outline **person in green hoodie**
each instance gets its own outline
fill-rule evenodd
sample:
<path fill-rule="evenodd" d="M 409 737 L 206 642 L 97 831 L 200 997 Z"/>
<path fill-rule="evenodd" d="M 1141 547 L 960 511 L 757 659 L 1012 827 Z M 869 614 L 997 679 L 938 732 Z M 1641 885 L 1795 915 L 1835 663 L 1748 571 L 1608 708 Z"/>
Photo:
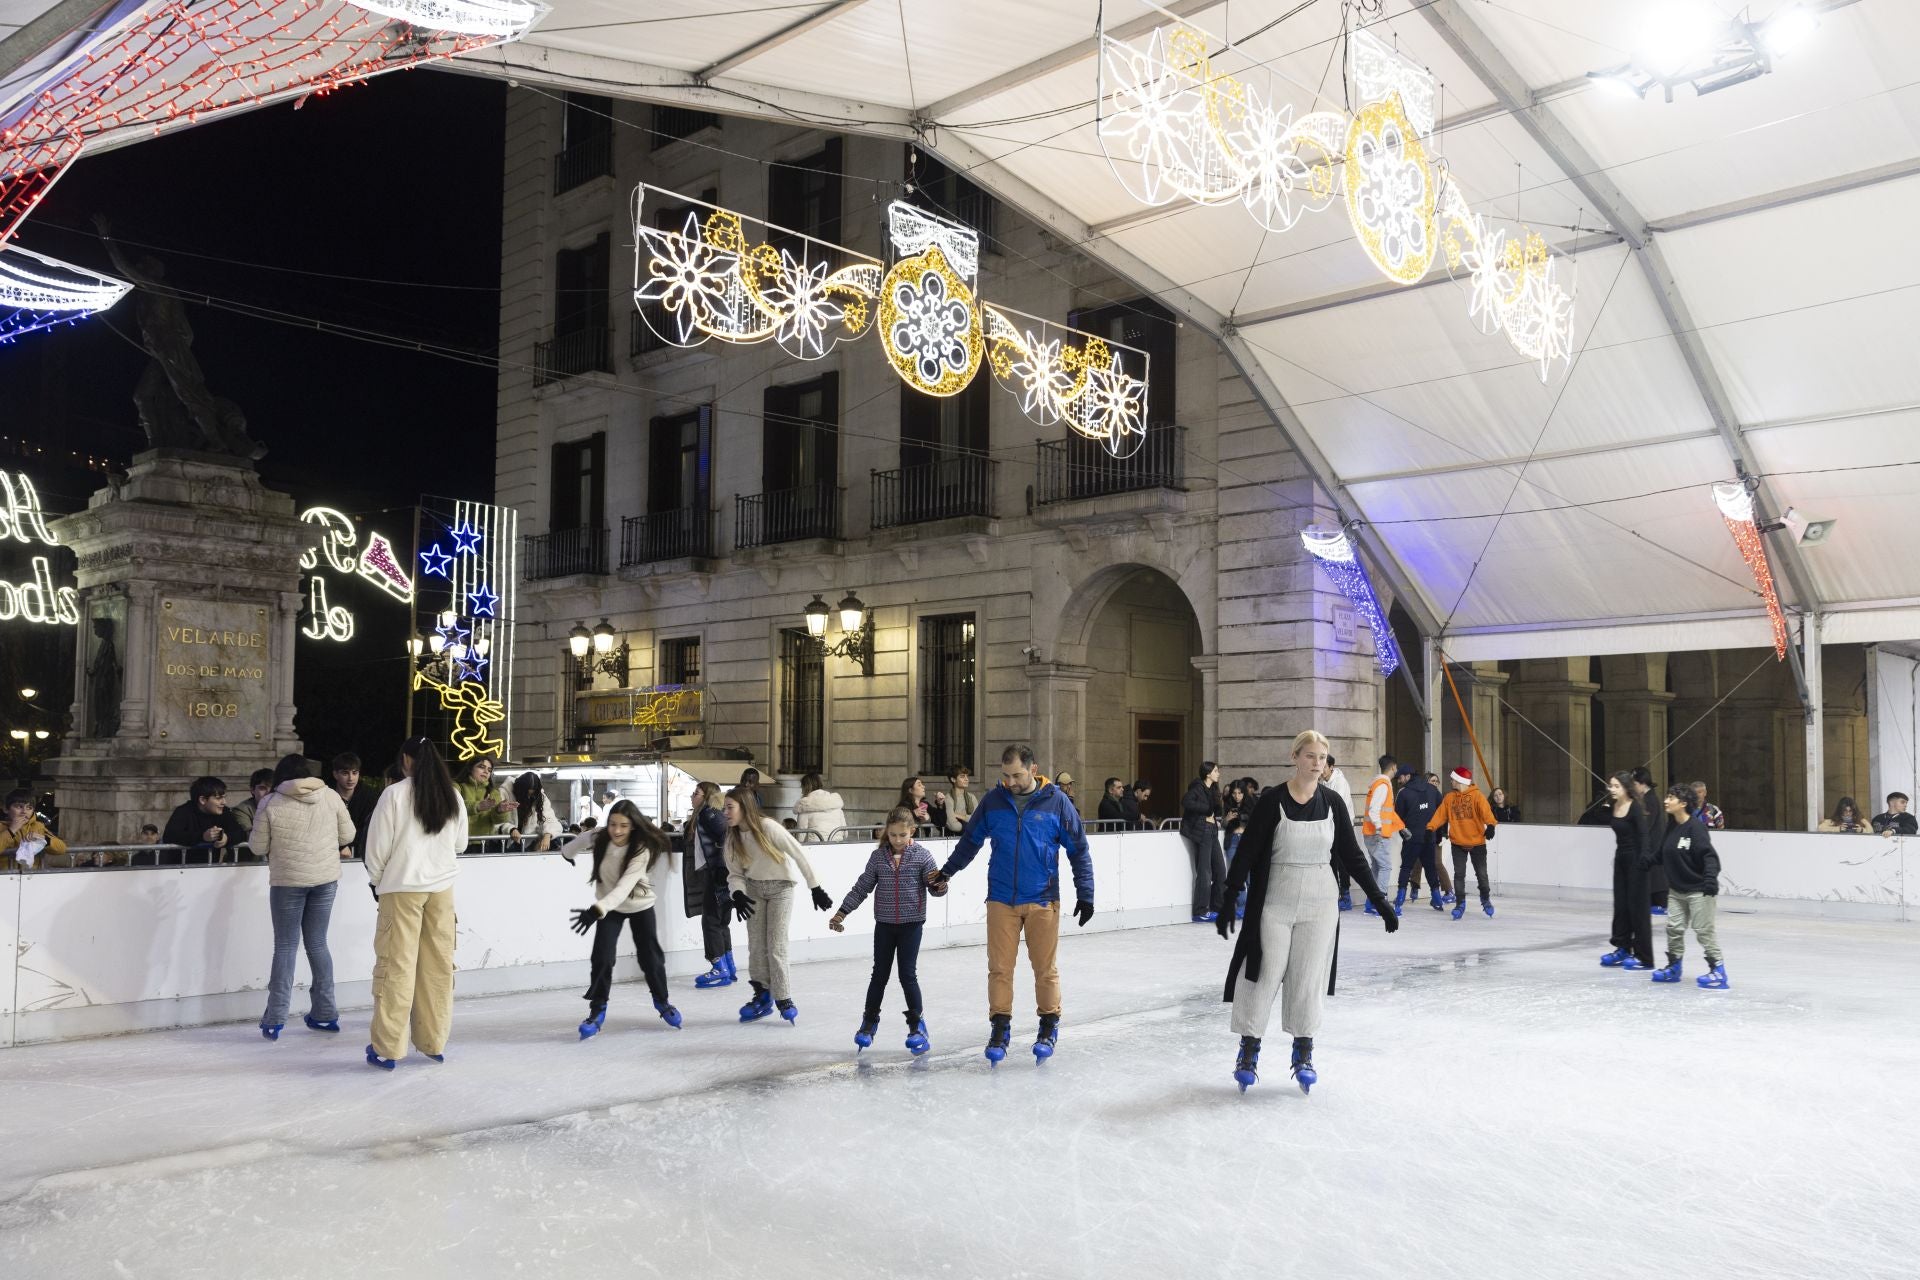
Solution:
<path fill-rule="evenodd" d="M 511 823 L 517 804 L 494 779 L 495 759 L 482 754 L 468 761 L 455 784 L 466 809 L 469 838 L 476 839 L 494 835 L 501 823 Z"/>

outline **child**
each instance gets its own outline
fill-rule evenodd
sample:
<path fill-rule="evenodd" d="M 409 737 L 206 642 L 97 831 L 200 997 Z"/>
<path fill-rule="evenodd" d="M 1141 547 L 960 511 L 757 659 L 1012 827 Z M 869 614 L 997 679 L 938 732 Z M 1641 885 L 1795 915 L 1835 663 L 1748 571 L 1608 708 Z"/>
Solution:
<path fill-rule="evenodd" d="M 925 880 L 937 868 L 930 852 L 913 840 L 916 816 L 905 807 L 897 807 L 889 814 L 880 846 L 870 856 L 868 864 L 829 923 L 834 932 L 844 932 L 844 920 L 875 890 L 874 962 L 862 1023 L 854 1039 L 860 1050 L 870 1046 L 879 1023 L 881 1002 L 897 956 L 899 980 L 907 1005 L 905 1016 L 909 1033 L 904 1046 L 918 1057 L 931 1047 L 922 1014 L 922 997 L 917 978 L 917 959 L 927 912 L 926 895 L 930 891 L 938 897 L 946 892 L 944 884 L 930 890 Z"/>
<path fill-rule="evenodd" d="M 594 931 L 589 988 L 584 997 L 590 1005 L 590 1016 L 577 1027 L 582 1040 L 597 1034 L 604 1022 L 622 925 L 630 926 L 638 958 L 657 1012 L 668 1025 L 678 1030 L 683 1018 L 669 1000 L 664 955 L 658 936 L 652 875 L 671 866 L 668 837 L 648 820 L 631 801 L 620 800 L 611 805 L 604 828 L 575 838 L 561 852 L 571 864 L 575 853 L 584 849 L 592 854 L 589 878 L 598 895 L 593 905 L 574 912 L 572 927 L 579 935 Z"/>
<path fill-rule="evenodd" d="M 1662 803 L 1668 818 L 1654 862 L 1665 869 L 1668 888 L 1667 935 L 1667 966 L 1652 973 L 1653 982 L 1676 983 L 1681 979 L 1686 930 L 1691 925 L 1705 953 L 1709 971 L 1695 980 L 1700 988 L 1725 990 L 1729 985 L 1715 931 L 1719 861 L 1706 825 L 1694 809 L 1696 801 L 1692 789 L 1682 784 L 1670 787 Z"/>
<path fill-rule="evenodd" d="M 792 834 L 763 814 L 754 791 L 743 774 L 743 782 L 727 794 L 723 812 L 728 831 L 724 852 L 732 903 L 739 918 L 748 923 L 750 977 L 754 995 L 738 1012 L 741 1022 L 755 1021 L 777 1010 L 791 1026 L 797 1019 L 797 1008 L 790 998 L 787 947 L 793 895 L 793 870 L 796 866 L 810 889 L 812 904 L 820 911 L 830 910 L 833 902 L 818 882 L 806 856 Z"/>

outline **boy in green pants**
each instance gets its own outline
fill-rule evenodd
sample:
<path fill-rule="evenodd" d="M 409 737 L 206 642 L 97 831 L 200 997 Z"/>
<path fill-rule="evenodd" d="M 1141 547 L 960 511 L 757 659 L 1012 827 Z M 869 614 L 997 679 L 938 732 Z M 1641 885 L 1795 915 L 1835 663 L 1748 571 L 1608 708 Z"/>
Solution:
<path fill-rule="evenodd" d="M 1648 862 L 1666 870 L 1670 898 L 1666 920 L 1668 965 L 1652 974 L 1653 982 L 1676 983 L 1681 979 L 1686 930 L 1691 926 L 1705 953 L 1709 971 L 1695 980 L 1702 989 L 1727 989 L 1729 984 L 1716 934 L 1716 912 L 1720 865 L 1708 828 L 1695 809 L 1696 799 L 1690 786 L 1671 786 L 1662 801 L 1667 818 L 1657 854 Z"/>

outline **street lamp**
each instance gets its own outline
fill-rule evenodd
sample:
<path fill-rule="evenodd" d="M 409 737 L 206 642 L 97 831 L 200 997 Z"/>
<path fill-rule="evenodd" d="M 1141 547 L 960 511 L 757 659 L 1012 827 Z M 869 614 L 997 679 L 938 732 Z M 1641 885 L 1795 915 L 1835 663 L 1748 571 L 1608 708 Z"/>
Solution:
<path fill-rule="evenodd" d="M 418 635 L 409 637 L 405 644 L 409 657 L 417 659 L 423 651 L 426 643 Z"/>
<path fill-rule="evenodd" d="M 615 646 L 617 632 L 608 619 L 604 618 L 590 630 L 582 623 L 577 623 L 568 633 L 569 648 L 575 660 L 576 688 L 586 689 L 596 675 L 603 674 L 618 677 L 624 684 L 631 672 L 630 646 L 624 641 Z"/>
<path fill-rule="evenodd" d="M 36 697 L 38 693 L 38 689 L 30 687 L 23 687 L 18 690 L 19 696 L 23 701 L 30 701 Z"/>
<path fill-rule="evenodd" d="M 572 654 L 576 659 L 585 658 L 592 644 L 592 633 L 582 624 L 576 624 L 568 634 L 569 647 Z"/>
<path fill-rule="evenodd" d="M 608 620 L 603 618 L 592 632 L 593 649 L 598 654 L 604 655 L 612 651 L 615 631 Z"/>
<path fill-rule="evenodd" d="M 850 590 L 832 611 L 818 593 L 803 611 L 808 633 L 820 646 L 823 656 L 844 658 L 859 663 L 866 675 L 872 675 L 873 657 L 872 619 L 866 605 Z M 835 610 L 839 614 L 842 636 L 839 641 L 829 645 L 825 639 L 829 617 Z"/>

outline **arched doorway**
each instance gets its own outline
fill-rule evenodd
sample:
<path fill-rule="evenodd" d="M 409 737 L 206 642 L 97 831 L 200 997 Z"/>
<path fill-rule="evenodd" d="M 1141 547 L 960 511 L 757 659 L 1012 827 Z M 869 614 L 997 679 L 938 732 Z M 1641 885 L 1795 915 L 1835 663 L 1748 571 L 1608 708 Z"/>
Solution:
<path fill-rule="evenodd" d="M 1205 675 L 1194 663 L 1207 652 L 1199 621 L 1181 586 L 1160 570 L 1136 565 L 1114 566 L 1082 586 L 1068 612 L 1062 640 L 1075 640 L 1086 675 L 1084 725 L 1077 753 L 1076 794 L 1084 812 L 1095 813 L 1105 777 L 1148 781 L 1153 789 L 1142 811 L 1155 819 L 1178 816 L 1181 793 L 1207 748 Z"/>

